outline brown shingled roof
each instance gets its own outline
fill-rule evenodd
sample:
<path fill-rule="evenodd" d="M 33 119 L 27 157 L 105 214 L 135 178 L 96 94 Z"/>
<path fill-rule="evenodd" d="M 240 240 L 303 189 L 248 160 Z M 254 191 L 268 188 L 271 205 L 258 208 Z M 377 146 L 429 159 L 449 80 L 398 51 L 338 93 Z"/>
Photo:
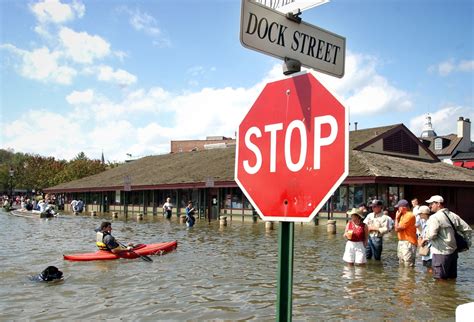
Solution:
<path fill-rule="evenodd" d="M 443 155 L 451 155 L 457 146 L 458 146 L 462 139 L 455 134 L 448 134 L 450 135 L 431 137 L 425 137 L 419 138 L 427 143 L 425 143 L 425 147 L 426 146 L 436 155 L 442 156 Z M 446 147 L 442 149 L 438 150 L 435 149 L 434 144 L 434 140 L 438 138 L 441 138 L 449 140 L 449 145 Z"/>
<path fill-rule="evenodd" d="M 351 131 L 349 136 L 349 140 L 350 150 L 351 150 L 364 143 L 390 130 L 403 124 L 394 124 L 394 125 L 372 128 Z"/>
<path fill-rule="evenodd" d="M 216 182 L 226 182 L 235 180 L 233 174 L 235 154 L 235 148 L 225 148 L 223 149 L 218 149 L 187 152 L 145 157 L 103 172 L 98 174 L 45 189 L 47 191 L 71 191 L 79 189 L 81 190 L 93 188 L 97 191 L 123 189 L 124 185 L 124 177 L 130 176 L 132 189 L 140 186 L 144 188 L 159 185 L 172 185 L 205 183 L 207 178 L 211 178 Z"/>
<path fill-rule="evenodd" d="M 159 186 L 163 188 L 175 186 L 190 187 L 204 187 L 207 179 L 212 178 L 216 186 L 236 186 L 234 178 L 235 147 L 197 151 L 145 157 L 95 175 L 55 186 L 44 190 L 54 192 L 62 192 L 83 190 L 104 191 L 123 190 L 125 176 L 130 176 L 132 189 L 150 189 Z M 351 150 L 359 145 L 400 125 L 394 125 L 350 132 L 349 178 L 345 181 L 354 181 L 358 178 L 369 178 L 373 181 L 383 178 L 392 178 L 394 183 L 401 180 L 409 179 L 418 182 L 423 180 L 429 183 L 440 182 L 449 183 L 458 183 L 474 187 L 474 171 L 449 165 L 442 162 L 431 163 L 420 160 L 416 160 L 370 152 Z"/>
<path fill-rule="evenodd" d="M 416 180 L 427 180 L 431 182 L 435 181 L 456 182 L 466 184 L 474 187 L 474 171 L 471 170 L 453 166 L 443 162 L 439 162 L 431 163 L 423 161 L 403 158 L 392 156 L 360 151 L 351 151 L 350 160 L 350 166 L 349 177 L 377 177 L 407 179 Z"/>

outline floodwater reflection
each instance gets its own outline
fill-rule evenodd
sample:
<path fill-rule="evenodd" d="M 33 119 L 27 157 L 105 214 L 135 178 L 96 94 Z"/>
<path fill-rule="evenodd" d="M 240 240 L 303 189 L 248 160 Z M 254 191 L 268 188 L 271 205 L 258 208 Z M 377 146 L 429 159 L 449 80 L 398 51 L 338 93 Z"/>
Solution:
<path fill-rule="evenodd" d="M 48 221 L 19 218 L 0 212 L 0 237 L 4 246 L 0 250 L 1 269 L 0 274 L 0 320 L 72 319 L 181 320 L 275 320 L 276 276 L 278 261 L 278 225 L 268 232 L 262 222 L 255 224 L 228 220 L 227 226 L 221 227 L 218 222 L 198 221 L 193 229 L 188 229 L 175 218 L 169 222 L 161 216 L 145 216 L 144 220 L 105 217 L 71 216 Z M 293 286 L 293 316 L 295 320 L 391 319 L 402 320 L 453 320 L 456 306 L 474 301 L 474 275 L 471 270 L 474 260 L 473 251 L 460 254 L 458 280 L 441 283 L 435 282 L 418 260 L 415 269 L 399 267 L 396 255 L 396 236 L 387 236 L 381 262 L 370 261 L 364 266 L 347 266 L 342 260 L 345 242 L 342 237 L 342 227 L 338 227 L 338 235 L 328 235 L 325 226 L 296 225 Z M 67 262 L 62 260 L 62 253 L 94 251 L 95 229 L 105 219 L 113 221 L 114 235 L 125 242 L 145 243 L 178 240 L 177 250 L 164 256 L 153 256 L 153 263 L 136 260 L 127 260 L 84 262 Z M 61 284 L 32 283 L 27 277 L 39 273 L 48 265 L 55 265 L 64 272 L 65 280 Z"/>

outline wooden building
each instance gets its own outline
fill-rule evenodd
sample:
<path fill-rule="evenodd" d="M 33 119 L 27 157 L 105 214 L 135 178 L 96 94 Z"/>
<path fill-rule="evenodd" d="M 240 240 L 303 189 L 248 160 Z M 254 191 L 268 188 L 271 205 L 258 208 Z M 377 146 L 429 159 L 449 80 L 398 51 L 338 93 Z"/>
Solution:
<path fill-rule="evenodd" d="M 233 220 L 252 220 L 255 214 L 251 205 L 234 180 L 235 146 L 145 157 L 95 175 L 45 189 L 48 193 L 64 193 L 68 201 L 80 198 L 84 200 L 88 210 L 103 212 L 139 212 L 147 214 L 162 214 L 161 208 L 167 197 L 171 197 L 177 214 L 183 213 L 188 200 L 193 200 L 197 206 L 201 215 L 211 220 L 224 213 Z M 352 207 L 376 198 L 383 200 L 385 206 L 393 213 L 393 207 L 399 199 L 410 199 L 417 197 L 421 202 L 436 194 L 443 195 L 448 208 L 462 216 L 469 224 L 474 224 L 474 171 L 444 163 L 411 132 L 402 123 L 389 126 L 351 131 L 350 138 L 349 175 L 320 212 L 321 217 L 338 213 L 342 214 Z"/>

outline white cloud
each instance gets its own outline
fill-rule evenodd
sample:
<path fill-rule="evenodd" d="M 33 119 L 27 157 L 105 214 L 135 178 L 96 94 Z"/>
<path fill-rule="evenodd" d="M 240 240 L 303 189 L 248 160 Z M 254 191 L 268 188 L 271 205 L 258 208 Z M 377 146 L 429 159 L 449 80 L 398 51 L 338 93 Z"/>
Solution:
<path fill-rule="evenodd" d="M 438 64 L 430 66 L 427 70 L 431 73 L 437 73 L 441 76 L 447 76 L 453 73 L 458 72 L 474 72 L 474 60 L 462 60 L 457 62 L 453 59 L 449 59 Z"/>
<path fill-rule="evenodd" d="M 53 156 L 58 159 L 71 159 L 87 144 L 87 140 L 83 139 L 83 128 L 73 120 L 67 116 L 65 116 L 42 109 L 35 109 L 22 114 L 20 118 L 8 124 L 4 124 L 2 134 L 6 146 L 14 147 L 15 151 L 20 151 L 24 153 L 32 153 L 47 156 Z"/>
<path fill-rule="evenodd" d="M 120 145 L 122 141 L 127 141 L 131 137 L 135 137 L 135 129 L 133 125 L 126 120 L 115 121 L 107 122 L 99 127 L 95 127 L 90 133 L 90 138 L 94 140 L 98 140 L 98 144 L 112 144 L 112 142 L 117 142 L 118 145 Z M 125 143 L 124 147 L 127 145 Z"/>
<path fill-rule="evenodd" d="M 74 91 L 66 97 L 67 102 L 72 105 L 89 104 L 93 101 L 94 97 L 94 92 L 92 89 L 88 89 L 84 91 Z"/>
<path fill-rule="evenodd" d="M 138 31 L 143 31 L 153 36 L 157 36 L 161 34 L 161 30 L 157 27 L 157 23 L 155 18 L 146 13 L 141 12 L 137 9 L 134 13 L 130 12 L 130 19 L 129 21 L 133 28 Z"/>
<path fill-rule="evenodd" d="M 142 32 L 148 35 L 153 38 L 152 44 L 159 47 L 171 47 L 171 40 L 165 36 L 163 32 L 159 26 L 157 21 L 154 17 L 147 13 L 143 12 L 138 9 L 132 10 L 126 7 L 121 7 L 118 11 L 126 13 L 129 17 L 129 24 L 137 31 Z"/>
<path fill-rule="evenodd" d="M 19 57 L 21 61 L 17 68 L 19 72 L 23 77 L 45 82 L 52 82 L 65 85 L 71 84 L 73 79 L 77 75 L 77 71 L 73 68 L 66 65 L 61 65 L 60 60 L 63 54 L 59 51 L 54 51 L 52 52 L 46 47 L 39 48 L 32 51 L 27 51 L 16 47 L 10 44 L 0 46 L 2 48 L 8 50 L 18 57 Z"/>
<path fill-rule="evenodd" d="M 62 3 L 57 0 L 46 0 L 30 5 L 30 9 L 40 23 L 48 23 L 61 24 L 72 20 L 78 17 L 82 17 L 85 11 L 85 7 L 82 3 L 75 1 L 70 5 Z"/>
<path fill-rule="evenodd" d="M 448 105 L 441 108 L 434 112 L 430 113 L 432 125 L 435 132 L 439 135 L 457 134 L 457 121 L 459 117 L 469 118 L 471 120 L 471 124 L 474 119 L 474 108 L 465 106 Z M 415 135 L 419 136 L 421 133 L 426 120 L 426 114 L 422 114 L 417 116 L 410 120 L 409 128 Z M 471 126 L 471 138 L 474 137 L 474 127 Z"/>
<path fill-rule="evenodd" d="M 73 1 L 71 5 L 73 9 L 73 11 L 75 11 L 77 17 L 81 18 L 84 16 L 85 12 L 85 5 L 78 1 Z"/>
<path fill-rule="evenodd" d="M 217 68 L 213 67 L 207 68 L 206 67 L 197 65 L 189 68 L 186 71 L 186 73 L 191 79 L 188 80 L 188 84 L 193 87 L 195 87 L 199 85 L 200 84 L 200 80 L 207 79 L 209 74 L 215 72 Z"/>
<path fill-rule="evenodd" d="M 462 62 L 461 60 L 458 66 L 458 70 L 464 72 L 470 72 L 474 71 L 474 60 L 466 61 L 463 60 Z"/>
<path fill-rule="evenodd" d="M 123 86 L 128 85 L 134 84 L 137 80 L 136 76 L 122 69 L 117 69 L 115 72 L 112 67 L 108 66 L 100 66 L 98 69 L 98 80 L 103 81 L 109 82 L 113 82 Z"/>
<path fill-rule="evenodd" d="M 75 109 L 68 116 L 83 131 L 79 134 L 84 138 L 84 143 L 75 145 L 73 156 L 82 151 L 97 151 L 98 158 L 103 148 L 107 160 L 124 160 L 127 152 L 136 157 L 169 152 L 169 140 L 190 139 L 202 139 L 210 135 L 221 135 L 233 137 L 241 121 L 252 105 L 266 83 L 283 78 L 281 64 L 275 64 L 273 68 L 256 84 L 248 88 L 204 88 L 198 91 L 187 91 L 179 93 L 170 92 L 163 88 L 155 87 L 130 91 L 121 91 L 122 97 L 108 97 L 94 89 L 72 92 L 65 98 Z M 353 111 L 364 113 L 375 110 L 379 112 L 409 108 L 411 104 L 408 94 L 390 84 L 388 80 L 381 76 L 376 70 L 377 62 L 374 58 L 349 54 L 346 62 L 347 69 L 345 79 L 336 79 L 318 74 L 317 78 L 326 83 L 325 85 L 343 101 L 348 101 Z M 97 71 L 95 66 L 90 66 L 86 69 L 91 73 Z M 202 70 L 198 68 L 194 71 L 198 73 Z"/>
<path fill-rule="evenodd" d="M 378 60 L 374 57 L 363 55 L 348 53 L 346 56 L 345 78 L 339 79 L 320 73 L 315 73 L 317 78 L 325 85 L 346 108 L 349 108 L 351 115 L 364 115 L 376 112 L 377 113 L 391 111 L 405 111 L 409 110 L 413 107 L 413 103 L 409 93 L 395 87 L 384 77 L 377 72 Z"/>
<path fill-rule="evenodd" d="M 51 42 L 55 40 L 54 37 L 50 31 L 50 25 L 56 25 L 58 26 L 74 20 L 77 18 L 83 18 L 85 11 L 85 6 L 76 0 L 69 4 L 63 3 L 57 0 L 45 0 L 29 5 L 31 11 L 37 19 L 38 23 L 34 28 L 34 31 L 42 37 Z"/>
<path fill-rule="evenodd" d="M 185 72 L 193 77 L 203 75 L 205 73 L 206 69 L 202 66 L 194 66 L 190 68 Z"/>
<path fill-rule="evenodd" d="M 65 54 L 74 61 L 78 63 L 90 64 L 96 59 L 104 58 L 110 54 L 110 44 L 98 35 L 91 36 L 86 32 L 77 32 L 64 26 L 59 33 L 60 40 L 65 50 Z"/>

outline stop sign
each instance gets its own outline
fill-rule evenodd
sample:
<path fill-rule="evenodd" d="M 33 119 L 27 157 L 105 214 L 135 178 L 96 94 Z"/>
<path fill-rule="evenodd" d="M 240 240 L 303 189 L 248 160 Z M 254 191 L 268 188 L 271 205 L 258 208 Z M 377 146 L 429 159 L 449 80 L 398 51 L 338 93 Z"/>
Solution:
<path fill-rule="evenodd" d="M 261 216 L 263 220 L 279 221 L 310 222 L 327 200 L 344 180 L 348 173 L 348 113 L 342 104 L 310 74 L 303 74 L 267 84 L 239 126 L 237 138 L 235 174 L 235 180 Z"/>

